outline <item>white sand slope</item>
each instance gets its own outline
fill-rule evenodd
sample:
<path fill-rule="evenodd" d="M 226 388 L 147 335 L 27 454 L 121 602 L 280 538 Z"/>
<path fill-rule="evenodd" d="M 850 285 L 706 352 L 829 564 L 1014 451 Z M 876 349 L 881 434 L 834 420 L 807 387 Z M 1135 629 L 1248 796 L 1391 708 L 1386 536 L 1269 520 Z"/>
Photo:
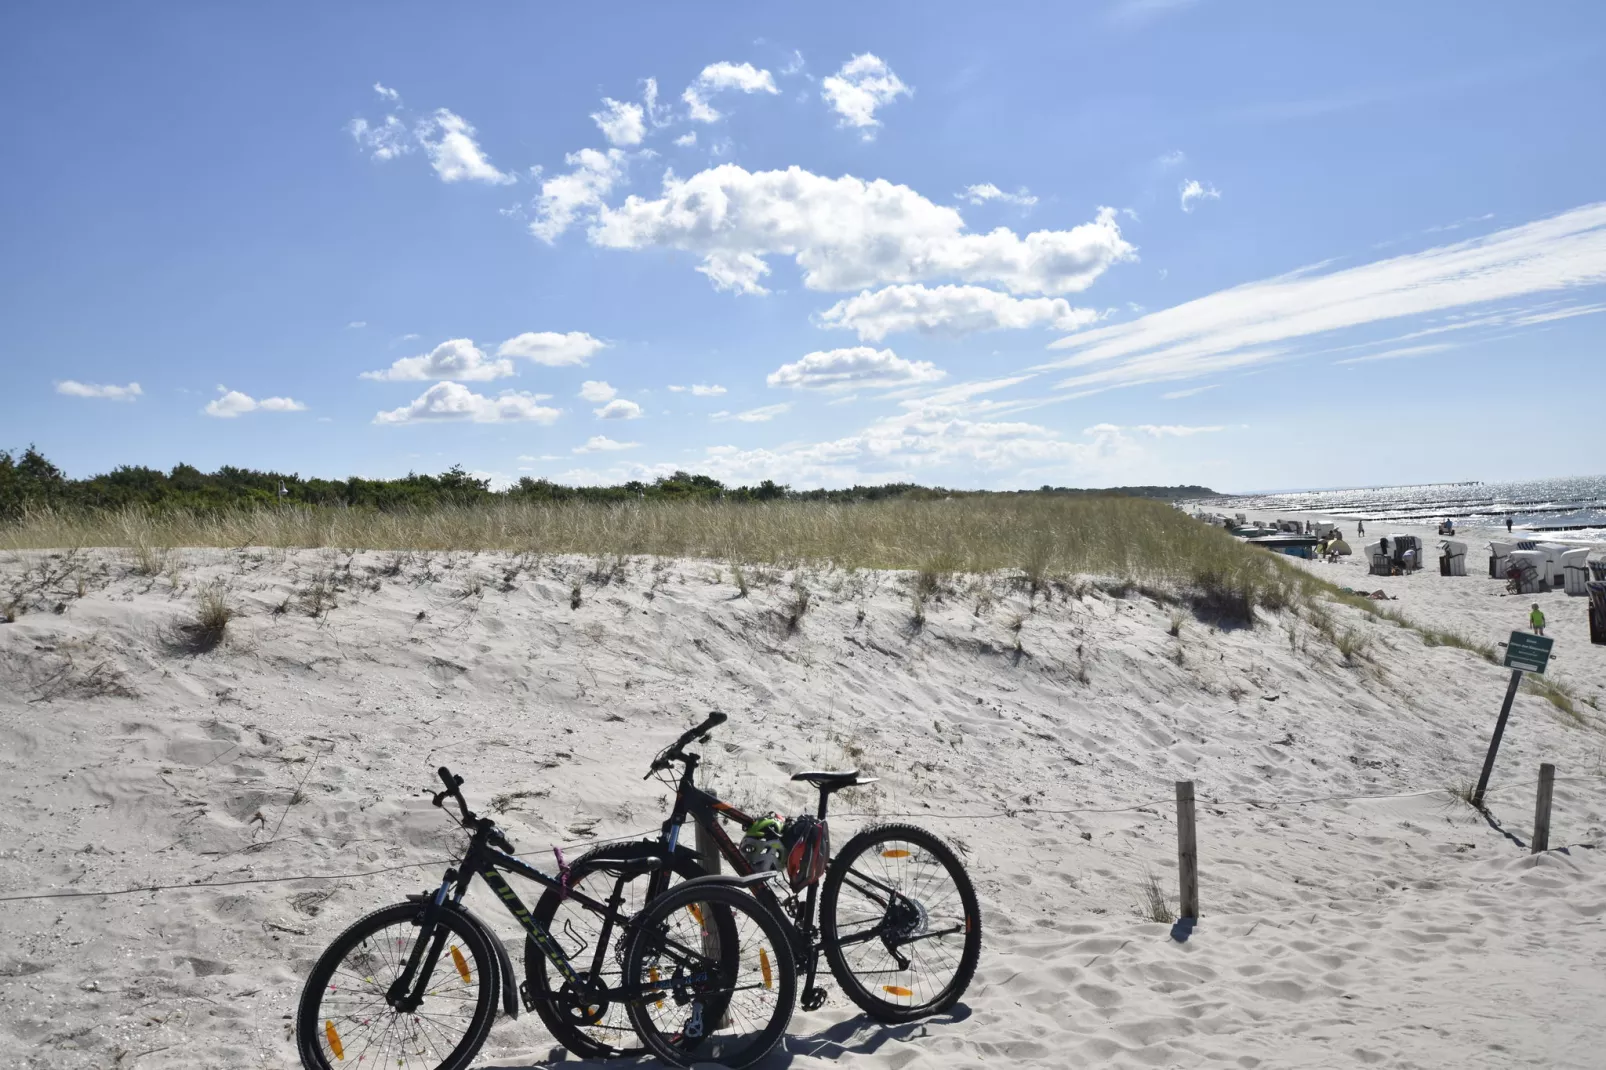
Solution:
<path fill-rule="evenodd" d="M 977 981 L 954 1015 L 895 1030 L 873 1025 L 837 994 L 816 1014 L 798 1014 L 776 1067 L 1599 1067 L 1606 1044 L 1606 857 L 1606 734 L 1571 722 L 1537 695 L 1520 695 L 1489 799 L 1497 821 L 1526 843 L 1538 762 L 1559 766 L 1551 854 L 1533 857 L 1442 789 L 1475 776 L 1507 676 L 1499 668 L 1340 607 L 1335 617 L 1371 641 L 1354 666 L 1291 615 L 1225 633 L 1186 618 L 1176 639 L 1167 634 L 1174 610 L 1144 596 L 1059 587 L 1032 603 L 1002 577 L 960 583 L 913 628 L 903 576 L 832 571 L 758 575 L 744 600 L 717 563 L 640 560 L 616 570 L 585 559 L 254 551 L 185 551 L 158 578 L 136 576 L 120 554 L 91 554 L 82 598 L 73 579 L 47 581 L 15 623 L 0 625 L 0 895 L 367 870 L 446 857 L 459 838 L 421 794 L 442 762 L 462 773 L 477 808 L 504 792 L 502 820 L 527 858 L 543 860 L 549 844 L 653 829 L 668 805 L 662 787 L 640 779 L 653 752 L 710 708 L 732 715 L 706 752 L 714 785 L 736 803 L 797 812 L 808 798 L 785 778 L 802 767 L 857 765 L 885 778 L 832 819 L 837 843 L 879 815 L 911 815 L 961 847 L 982 896 L 987 937 Z M 289 1017 L 310 962 L 351 919 L 438 881 L 439 866 L 343 882 L 304 881 L 6 903 L 0 915 L 0 1065 L 23 1067 L 290 1067 Z M 1202 921 L 1187 944 L 1137 914 L 1142 879 L 1152 871 L 1175 894 L 1174 780 L 1198 783 Z M 169 629 L 216 578 L 243 612 L 220 649 L 195 657 L 171 649 Z M 1432 608 L 1438 625 L 1494 626 L 1485 591 L 1432 576 L 1397 582 L 1405 610 Z M 478 1066 L 529 1067 L 565 1060 L 532 1015 L 496 1024 Z M 1606 681 L 1606 653 L 1558 630 L 1560 662 L 1578 683 Z M 35 554 L 4 567 L 6 587 L 17 589 L 63 562 Z M 481 887 L 469 901 L 521 953 L 515 926 Z M 795 578 L 815 595 L 795 633 L 780 618 Z"/>

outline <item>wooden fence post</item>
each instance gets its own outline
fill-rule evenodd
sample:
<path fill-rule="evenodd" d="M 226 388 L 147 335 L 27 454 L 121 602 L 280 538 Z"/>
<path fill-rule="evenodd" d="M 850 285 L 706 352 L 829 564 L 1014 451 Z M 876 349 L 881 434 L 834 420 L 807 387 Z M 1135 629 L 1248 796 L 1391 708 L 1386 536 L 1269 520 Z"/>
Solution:
<path fill-rule="evenodd" d="M 1192 781 L 1177 781 L 1176 786 L 1178 837 L 1178 852 L 1181 896 L 1179 917 L 1198 919 L 1198 893 L 1197 850 L 1195 826 L 1194 785 Z"/>
<path fill-rule="evenodd" d="M 1550 817 L 1555 769 L 1552 763 L 1543 763 L 1540 767 L 1531 851 L 1537 854 L 1548 850 L 1550 827 Z"/>
<path fill-rule="evenodd" d="M 706 874 L 713 875 L 721 872 L 721 856 L 719 847 L 711 834 L 696 819 L 691 819 L 694 826 L 694 840 L 696 852 Z"/>

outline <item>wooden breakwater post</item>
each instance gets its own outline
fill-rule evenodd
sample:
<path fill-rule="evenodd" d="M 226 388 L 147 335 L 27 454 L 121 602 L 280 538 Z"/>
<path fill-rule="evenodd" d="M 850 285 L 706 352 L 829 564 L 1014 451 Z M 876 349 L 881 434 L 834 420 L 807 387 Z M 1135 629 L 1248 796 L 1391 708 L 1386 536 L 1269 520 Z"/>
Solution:
<path fill-rule="evenodd" d="M 1177 781 L 1176 786 L 1180 896 L 1179 918 L 1198 919 L 1198 864 L 1195 820 L 1194 782 L 1190 781 Z"/>
<path fill-rule="evenodd" d="M 1543 763 L 1540 767 L 1531 851 L 1536 854 L 1547 851 L 1550 831 L 1550 823 L 1555 767 L 1552 763 Z"/>

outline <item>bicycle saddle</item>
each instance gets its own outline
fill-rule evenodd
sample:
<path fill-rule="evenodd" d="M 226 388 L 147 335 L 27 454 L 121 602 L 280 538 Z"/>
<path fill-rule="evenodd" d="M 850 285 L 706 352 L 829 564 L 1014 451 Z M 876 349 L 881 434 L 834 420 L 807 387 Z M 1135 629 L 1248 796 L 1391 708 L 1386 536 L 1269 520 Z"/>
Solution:
<path fill-rule="evenodd" d="M 794 774 L 790 780 L 810 783 L 825 790 L 835 790 L 872 782 L 880 778 L 870 778 L 860 781 L 858 769 L 846 771 L 805 771 Z"/>

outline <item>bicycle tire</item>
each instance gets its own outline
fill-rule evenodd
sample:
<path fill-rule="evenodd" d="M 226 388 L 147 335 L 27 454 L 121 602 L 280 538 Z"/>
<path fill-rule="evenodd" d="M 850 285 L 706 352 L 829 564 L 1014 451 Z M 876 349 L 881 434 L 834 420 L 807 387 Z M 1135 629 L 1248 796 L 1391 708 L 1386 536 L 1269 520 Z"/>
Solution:
<path fill-rule="evenodd" d="M 849 840 L 833 859 L 822 888 L 820 926 L 823 948 L 832 971 L 847 997 L 873 1018 L 888 1023 L 906 1022 L 940 1013 L 950 1008 L 963 994 L 972 979 L 979 960 L 982 928 L 981 915 L 974 888 L 961 862 L 947 844 L 928 830 L 905 824 L 884 824 L 866 829 Z M 963 914 L 963 943 L 951 979 L 931 997 L 915 1002 L 896 1002 L 882 996 L 861 978 L 845 955 L 838 915 L 844 883 L 856 860 L 882 844 L 903 843 L 919 847 L 944 869 L 954 886 Z M 915 999 L 915 990 L 903 986 L 898 1000 Z M 876 986 L 892 995 L 899 986 Z"/>
<path fill-rule="evenodd" d="M 760 1061 L 782 1040 L 795 1008 L 797 993 L 796 965 L 786 932 L 773 912 L 738 884 L 700 883 L 677 886 L 654 899 L 636 918 L 625 954 L 624 977 L 627 984 L 658 983 L 661 963 L 681 961 L 665 931 L 671 920 L 689 913 L 701 920 L 711 906 L 716 914 L 749 919 L 752 927 L 733 921 L 737 939 L 721 938 L 710 959 L 715 965 L 714 997 L 706 1011 L 696 999 L 683 999 L 683 989 L 674 989 L 676 1007 L 692 1002 L 691 1022 L 715 1022 L 711 1035 L 691 1039 L 686 1025 L 678 1032 L 666 1032 L 657 1016 L 661 1010 L 672 1025 L 683 1013 L 669 1006 L 669 995 L 627 1002 L 629 1017 L 644 1045 L 660 1058 L 676 1067 L 708 1062 L 739 1070 Z M 746 1018 L 747 1007 L 754 1002 L 770 1006 L 762 1027 L 748 1040 L 716 1035 L 738 1017 Z M 735 1009 L 737 993 L 753 991 L 753 1000 L 740 1000 L 741 1011 Z M 775 994 L 769 999 L 757 993 L 760 987 Z"/>
<path fill-rule="evenodd" d="M 609 1043 L 608 1036 L 615 1033 L 635 1041 L 634 1029 L 622 1005 L 602 1008 L 598 1022 L 588 1025 L 566 1016 L 570 1010 L 551 999 L 563 986 L 553 987 L 552 965 L 528 935 L 525 942 L 524 974 L 533 1009 L 553 1037 L 572 1054 L 581 1059 L 604 1059 L 638 1054 L 645 1050 L 640 1043 Z M 661 843 L 640 841 L 596 847 L 570 864 L 570 888 L 577 888 L 592 874 L 607 872 L 609 863 L 636 861 L 664 855 Z M 559 908 L 568 901 L 558 890 L 549 888 L 542 895 L 532 911 L 532 918 L 558 940 L 568 935 L 557 921 Z M 672 873 L 686 881 L 706 874 L 693 852 L 677 850 L 669 862 Z M 620 908 L 623 913 L 633 913 L 645 905 L 645 887 L 639 905 L 629 898 Z M 605 961 L 622 969 L 618 946 L 605 952 Z M 612 886 L 610 882 L 607 893 L 591 897 L 607 902 Z M 615 927 L 614 940 L 621 938 L 622 929 Z M 593 918 L 597 915 L 578 907 L 581 912 Z M 638 880 L 645 882 L 649 875 L 644 873 Z M 587 935 L 594 941 L 596 929 Z M 588 943 L 586 953 L 595 954 Z"/>
<path fill-rule="evenodd" d="M 384 1003 L 386 985 L 375 979 L 378 973 L 343 971 L 354 979 L 357 995 L 346 995 L 336 980 L 336 973 L 355 951 L 360 955 L 352 964 L 392 967 L 389 975 L 393 980 L 411 947 L 424 905 L 412 901 L 385 907 L 364 916 L 341 933 L 317 960 L 302 991 L 296 1018 L 297 1050 L 305 1070 L 331 1070 L 350 1064 L 343 1054 L 363 1044 L 364 1062 L 389 1063 L 395 1054 L 370 1052 L 374 1043 L 416 1044 L 418 1049 L 429 1048 L 428 1056 L 408 1049 L 404 1061 L 411 1066 L 415 1055 L 426 1065 L 435 1057 L 434 1070 L 464 1070 L 479 1052 L 494 1021 L 501 978 L 497 957 L 477 923 L 452 909 L 441 910 L 437 921 L 449 930 L 448 948 L 466 947 L 468 956 L 437 963 L 436 972 L 449 971 L 442 983 L 456 987 L 456 974 L 463 973 L 463 986 L 475 986 L 471 1013 L 463 1015 L 468 996 L 447 990 L 432 994 L 444 1009 L 441 1014 L 407 1014 L 404 1028 L 413 1030 L 411 1040 L 393 1025 L 404 1016 Z M 459 1020 L 462 1024 L 462 1038 L 451 1042 Z M 398 936 L 374 939 L 389 929 L 398 930 Z M 388 1029 L 373 1025 L 375 1019 L 392 1023 Z M 407 942 L 390 947 L 391 940 Z"/>

